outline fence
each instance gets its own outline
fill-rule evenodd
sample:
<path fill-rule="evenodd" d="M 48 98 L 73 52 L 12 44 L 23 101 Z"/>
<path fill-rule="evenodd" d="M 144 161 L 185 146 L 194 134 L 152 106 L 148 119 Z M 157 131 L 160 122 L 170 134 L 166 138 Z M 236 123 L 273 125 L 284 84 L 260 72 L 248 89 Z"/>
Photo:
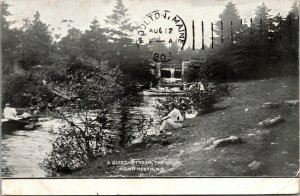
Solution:
<path fill-rule="evenodd" d="M 254 28 L 254 22 L 252 18 L 250 18 L 250 26 L 243 26 L 246 24 L 244 24 L 242 19 L 240 19 L 238 32 L 240 33 L 239 40 L 240 41 L 244 40 L 243 39 L 243 33 L 245 29 L 249 29 L 250 31 L 250 38 L 249 38 L 252 42 L 254 35 L 255 30 L 256 31 L 260 31 L 259 32 L 260 39 L 263 39 L 264 29 L 268 31 L 268 39 L 270 40 L 279 39 L 280 43 L 282 41 L 282 37 L 283 21 L 287 22 L 288 26 L 287 31 L 288 29 L 288 36 L 289 44 L 291 44 L 293 40 L 292 39 L 292 31 L 293 23 L 294 25 L 293 20 L 295 20 L 297 24 L 298 22 L 299 24 L 299 16 L 295 19 L 296 18 L 292 19 L 289 15 L 284 21 L 281 16 L 279 19 L 277 26 L 273 23 L 275 22 L 270 19 L 269 20 L 268 27 L 269 25 L 270 28 L 271 24 L 276 26 L 276 28 L 278 34 L 275 38 L 274 33 L 275 32 L 271 32 L 275 30 L 265 28 L 263 24 L 267 24 L 267 21 L 262 19 L 259 20 L 258 29 L 256 25 Z M 214 49 L 214 43 L 216 39 L 220 39 L 220 40 L 223 45 L 224 39 L 224 21 L 220 21 L 220 30 L 221 34 L 220 37 L 214 37 L 214 25 L 211 21 L 211 38 L 210 36 L 211 42 L 211 48 Z M 195 23 L 193 19 L 192 22 L 192 49 L 195 50 Z M 233 26 L 234 22 L 230 20 L 230 37 L 231 43 L 234 43 L 234 35 L 237 32 L 233 30 Z M 204 21 L 201 21 L 201 26 L 202 50 L 206 49 L 205 48 L 204 39 L 205 39 L 204 32 Z"/>

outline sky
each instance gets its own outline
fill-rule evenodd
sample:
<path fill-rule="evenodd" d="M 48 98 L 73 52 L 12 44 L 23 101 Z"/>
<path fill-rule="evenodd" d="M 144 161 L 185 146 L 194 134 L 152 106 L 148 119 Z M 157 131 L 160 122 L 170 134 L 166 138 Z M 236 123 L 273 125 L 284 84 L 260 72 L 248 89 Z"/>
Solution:
<path fill-rule="evenodd" d="M 10 5 L 9 10 L 12 15 L 7 19 L 14 21 L 17 28 L 23 25 L 23 19 L 28 18 L 32 19 L 34 14 L 37 10 L 40 12 L 42 21 L 50 25 L 50 29 L 54 28 L 53 34 L 62 34 L 62 36 L 66 35 L 68 27 L 66 23 L 60 23 L 64 19 L 69 19 L 75 22 L 71 25 L 83 31 L 89 28 L 90 22 L 96 17 L 99 21 L 102 27 L 106 25 L 104 21 L 105 17 L 111 14 L 113 8 L 116 4 L 116 0 L 5 0 Z M 229 0 L 123 0 L 124 5 L 128 8 L 128 14 L 132 21 L 139 24 L 143 21 L 143 17 L 154 10 L 167 10 L 180 16 L 186 24 L 187 28 L 187 41 L 186 46 L 190 46 L 192 42 L 191 39 L 191 32 L 192 19 L 195 23 L 196 48 L 201 47 L 200 35 L 201 31 L 201 21 L 204 21 L 205 37 L 205 42 L 209 44 L 210 28 L 210 23 L 218 21 L 218 17 L 222 12 Z M 231 0 L 236 6 L 242 19 L 249 19 L 254 16 L 254 13 L 257 6 L 265 3 L 271 10 L 272 15 L 280 14 L 286 16 L 295 0 Z"/>

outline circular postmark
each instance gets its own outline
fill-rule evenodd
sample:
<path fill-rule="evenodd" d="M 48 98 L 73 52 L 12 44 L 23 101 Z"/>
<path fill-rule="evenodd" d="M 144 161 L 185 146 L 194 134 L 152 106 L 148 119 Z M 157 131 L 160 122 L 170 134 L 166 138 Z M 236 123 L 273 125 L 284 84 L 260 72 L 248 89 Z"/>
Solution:
<path fill-rule="evenodd" d="M 142 22 L 137 31 L 137 37 L 136 42 L 138 49 L 142 45 L 148 45 L 148 47 L 152 53 L 153 60 L 157 62 L 166 62 L 172 60 L 172 52 L 175 49 L 173 48 L 182 50 L 186 42 L 187 36 L 187 29 L 185 24 L 183 20 L 177 15 L 172 14 L 170 11 L 164 10 L 155 10 L 144 17 Z"/>

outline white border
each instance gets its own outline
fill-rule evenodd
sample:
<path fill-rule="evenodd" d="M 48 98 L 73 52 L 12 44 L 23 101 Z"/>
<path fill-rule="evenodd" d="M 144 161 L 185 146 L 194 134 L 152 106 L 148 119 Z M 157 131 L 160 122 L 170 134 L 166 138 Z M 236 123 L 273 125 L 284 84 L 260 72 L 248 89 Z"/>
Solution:
<path fill-rule="evenodd" d="M 76 195 L 117 195 L 129 195 L 133 194 L 137 195 L 146 194 L 174 194 L 178 195 L 183 194 L 261 194 L 295 194 L 299 193 L 299 178 L 142 178 L 138 179 L 2 179 L 2 195 Z"/>

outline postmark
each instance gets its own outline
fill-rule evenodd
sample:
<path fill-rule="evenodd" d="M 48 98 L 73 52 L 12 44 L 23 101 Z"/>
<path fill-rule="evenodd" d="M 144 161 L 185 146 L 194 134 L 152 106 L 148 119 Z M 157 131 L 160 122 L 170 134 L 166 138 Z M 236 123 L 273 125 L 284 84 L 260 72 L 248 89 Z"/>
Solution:
<path fill-rule="evenodd" d="M 142 45 L 147 45 L 150 50 L 152 54 L 153 60 L 157 62 L 166 62 L 172 60 L 172 46 L 181 50 L 184 48 L 187 38 L 187 29 L 185 23 L 179 15 L 174 14 L 167 10 L 155 10 L 145 16 L 137 31 L 137 36 L 136 43 L 138 48 Z"/>

